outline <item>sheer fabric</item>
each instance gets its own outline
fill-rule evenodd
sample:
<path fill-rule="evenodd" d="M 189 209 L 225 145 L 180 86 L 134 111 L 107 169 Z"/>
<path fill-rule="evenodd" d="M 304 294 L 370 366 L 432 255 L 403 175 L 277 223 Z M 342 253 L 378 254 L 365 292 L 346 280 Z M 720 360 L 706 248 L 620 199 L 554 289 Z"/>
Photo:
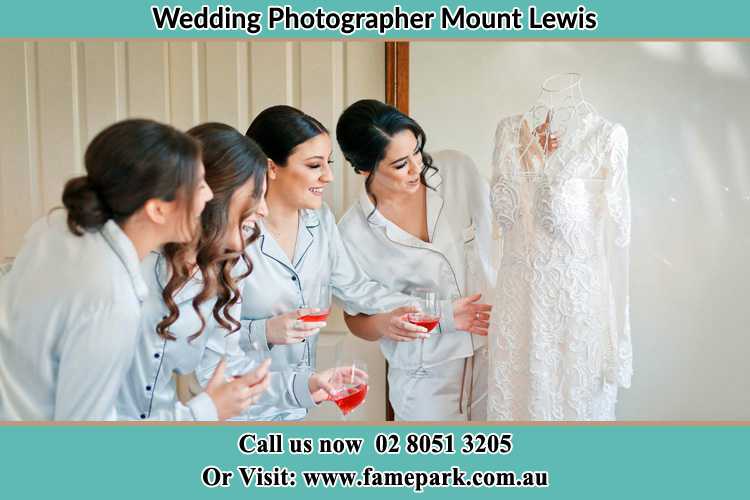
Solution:
<path fill-rule="evenodd" d="M 492 420 L 613 420 L 618 386 L 629 387 L 632 371 L 632 355 L 629 324 L 628 271 L 630 236 L 630 206 L 627 176 L 628 137 L 624 128 L 601 117 L 587 104 L 567 108 L 563 114 L 539 105 L 528 113 L 503 119 L 496 131 L 491 198 L 494 220 L 501 235 L 502 255 L 496 288 L 490 333 L 490 373 L 487 417 Z M 549 131 L 559 134 L 559 146 L 550 154 L 547 149 Z"/>

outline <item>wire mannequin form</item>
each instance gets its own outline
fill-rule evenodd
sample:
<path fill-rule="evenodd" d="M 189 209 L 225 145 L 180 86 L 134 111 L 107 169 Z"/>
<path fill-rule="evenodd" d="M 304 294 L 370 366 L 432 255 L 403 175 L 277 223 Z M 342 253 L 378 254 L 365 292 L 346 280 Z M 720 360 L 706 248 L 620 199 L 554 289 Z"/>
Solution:
<path fill-rule="evenodd" d="M 584 99 L 581 87 L 581 73 L 559 73 L 546 78 L 542 84 L 537 100 L 527 112 L 505 119 L 498 128 L 493 163 L 499 176 L 493 180 L 494 189 L 515 191 L 515 196 L 498 198 L 513 199 L 515 218 L 520 218 L 527 234 L 532 234 L 535 218 L 532 214 L 539 200 L 544 200 L 552 191 L 558 191 L 565 182 L 574 178 L 604 184 L 608 173 L 602 162 L 586 160 L 592 151 L 581 150 L 577 146 L 588 139 L 601 118 L 593 105 Z M 599 134 L 594 133 L 595 151 L 603 151 L 606 146 L 601 140 Z M 501 225 L 495 224 L 493 235 L 496 240 L 500 239 Z M 532 201 L 520 204 L 520 198 Z M 590 166 L 589 170 L 581 166 Z M 527 241 L 528 246 L 534 241 Z M 555 148 L 551 147 L 555 140 Z"/>
<path fill-rule="evenodd" d="M 628 308 L 628 250 L 630 239 L 630 209 L 627 182 L 627 135 L 624 128 L 601 117 L 582 95 L 579 74 L 561 74 L 545 79 L 538 100 L 527 113 L 503 118 L 498 125 L 493 159 L 492 198 L 493 217 L 502 252 L 490 329 L 490 383 L 488 391 L 488 418 L 494 420 L 613 420 L 618 386 L 628 387 L 633 367 Z"/>
<path fill-rule="evenodd" d="M 521 117 L 517 134 L 517 152 L 521 169 L 517 174 L 527 177 L 561 173 L 566 165 L 572 164 L 574 147 L 585 135 L 585 123 L 598 116 L 596 108 L 584 98 L 581 86 L 582 76 L 578 73 L 561 73 L 548 77 L 542 84 L 542 88 L 535 104 Z M 606 179 L 607 171 L 589 172 L 588 178 Z M 553 141 L 558 141 L 557 148 L 552 148 Z"/>

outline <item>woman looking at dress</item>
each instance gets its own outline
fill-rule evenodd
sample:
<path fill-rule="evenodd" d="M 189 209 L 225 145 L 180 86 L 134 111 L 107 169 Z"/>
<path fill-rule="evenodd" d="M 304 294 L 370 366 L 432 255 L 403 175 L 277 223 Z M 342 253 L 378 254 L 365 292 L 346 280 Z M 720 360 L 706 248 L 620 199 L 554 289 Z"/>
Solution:
<path fill-rule="evenodd" d="M 149 291 L 140 273 L 140 262 L 153 250 L 165 244 L 189 242 L 196 234 L 198 218 L 212 192 L 204 182 L 199 143 L 185 134 L 155 121 L 133 119 L 115 123 L 100 132 L 87 147 L 84 160 L 86 174 L 68 181 L 62 193 L 63 210 L 55 211 L 33 224 L 9 274 L 0 279 L 0 420 L 98 420 L 114 418 L 115 398 L 133 357 L 137 342 L 142 303 Z"/>
<path fill-rule="evenodd" d="M 348 107 L 337 121 L 337 139 L 342 152 L 357 173 L 365 176 L 364 189 L 359 198 L 341 219 L 339 229 L 346 245 L 354 259 L 369 276 L 395 290 L 406 293 L 417 288 L 427 288 L 437 291 L 443 300 L 440 326 L 426 339 L 416 343 L 413 336 L 395 337 L 367 327 L 368 317 L 346 314 L 345 319 L 352 332 L 367 340 L 378 340 L 388 362 L 389 399 L 397 420 L 485 420 L 487 368 L 486 338 L 491 306 L 479 302 L 483 291 L 494 281 L 490 252 L 491 226 L 488 185 L 469 158 L 455 151 L 444 151 L 431 156 L 425 152 L 426 135 L 417 122 L 394 108 L 376 100 L 361 100 Z"/>

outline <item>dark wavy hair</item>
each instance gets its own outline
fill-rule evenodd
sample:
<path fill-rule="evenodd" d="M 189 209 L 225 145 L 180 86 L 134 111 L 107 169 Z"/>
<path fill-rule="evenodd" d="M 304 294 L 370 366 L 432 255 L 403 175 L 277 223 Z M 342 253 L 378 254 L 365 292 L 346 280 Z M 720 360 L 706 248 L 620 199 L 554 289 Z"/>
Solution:
<path fill-rule="evenodd" d="M 200 146 L 196 140 L 168 125 L 145 119 L 128 119 L 109 126 L 96 135 L 87 147 L 84 158 L 86 174 L 69 180 L 63 189 L 62 202 L 67 211 L 67 224 L 73 234 L 80 236 L 86 231 L 97 231 L 110 219 L 121 224 L 137 211 L 150 199 L 174 200 L 180 196 L 186 201 L 184 222 L 187 228 L 192 228 L 192 195 L 197 187 L 197 167 L 200 154 Z"/>
<path fill-rule="evenodd" d="M 201 328 L 189 338 L 190 342 L 201 335 L 205 328 L 206 322 L 200 311 L 200 305 L 215 295 L 217 300 L 213 308 L 213 316 L 220 326 L 231 332 L 237 331 L 240 326 L 238 319 L 231 317 L 230 309 L 241 300 L 237 283 L 252 273 L 252 263 L 244 249 L 259 237 L 257 225 L 249 237 L 244 237 L 242 225 L 262 196 L 268 161 L 262 150 L 250 139 L 228 125 L 220 123 L 206 123 L 190 129 L 187 133 L 201 143 L 206 182 L 213 191 L 213 199 L 209 201 L 201 215 L 201 234 L 196 244 L 168 245 L 165 250 L 172 276 L 161 294 L 170 314 L 157 325 L 157 333 L 164 338 L 174 339 L 167 329 L 179 318 L 179 309 L 173 299 L 174 294 L 187 283 L 192 274 L 192 266 L 186 258 L 191 249 L 196 249 L 196 263 L 204 278 L 203 290 L 192 300 L 192 305 L 201 320 Z M 229 213 L 231 201 L 236 191 L 248 181 L 253 182 L 253 203 L 249 203 L 240 217 L 238 227 L 229 227 Z M 245 244 L 243 251 L 228 251 L 225 244 L 227 233 L 238 230 Z M 240 276 L 233 276 L 232 271 L 240 259 L 244 261 L 246 269 Z"/>
<path fill-rule="evenodd" d="M 427 139 L 424 131 L 417 122 L 397 109 L 378 100 L 364 99 L 356 102 L 347 107 L 339 118 L 336 127 L 336 138 L 345 158 L 352 166 L 357 173 L 366 172 L 375 173 L 380 162 L 384 159 L 386 150 L 393 136 L 405 130 L 411 131 L 417 139 L 418 149 L 423 159 L 423 168 L 420 174 L 421 183 L 432 190 L 426 179 L 428 172 L 439 170 L 433 164 L 431 156 L 424 151 Z M 371 191 L 371 185 L 374 175 L 369 175 L 365 182 L 365 189 L 373 199 L 377 208 L 377 200 Z"/>
<path fill-rule="evenodd" d="M 330 133 L 318 120 L 296 108 L 284 105 L 277 105 L 265 109 L 257 115 L 246 131 L 246 135 L 256 142 L 270 159 L 280 167 L 285 166 L 290 155 L 297 146 L 318 135 Z"/>

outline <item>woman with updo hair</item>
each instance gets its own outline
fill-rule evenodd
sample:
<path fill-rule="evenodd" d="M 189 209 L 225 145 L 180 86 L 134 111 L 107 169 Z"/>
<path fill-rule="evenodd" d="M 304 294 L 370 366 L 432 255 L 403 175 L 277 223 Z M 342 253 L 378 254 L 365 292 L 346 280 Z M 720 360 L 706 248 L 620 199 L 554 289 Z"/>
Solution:
<path fill-rule="evenodd" d="M 149 120 L 134 119 L 117 122 L 102 131 L 89 143 L 84 160 L 86 174 L 67 181 L 62 196 L 64 210 L 55 210 L 32 225 L 9 273 L 0 280 L 0 420 L 99 420 L 115 418 L 115 399 L 134 354 L 140 323 L 141 311 L 148 289 L 141 274 L 140 262 L 153 250 L 166 244 L 191 242 L 199 233 L 199 216 L 212 193 L 204 181 L 199 142 L 172 127 Z"/>
<path fill-rule="evenodd" d="M 253 264 L 253 273 L 245 280 L 242 304 L 243 326 L 240 337 L 241 345 L 250 356 L 271 357 L 271 382 L 268 390 L 243 416 L 251 420 L 303 420 L 311 408 L 336 395 L 330 383 L 332 369 L 318 371 L 316 366 L 318 333 L 327 324 L 319 317 L 329 312 L 311 309 L 311 301 L 323 285 L 330 287 L 331 294 L 352 314 L 364 313 L 382 328 L 400 332 L 426 332 L 424 328 L 406 322 L 403 317 L 412 298 L 391 291 L 369 278 L 354 262 L 341 241 L 333 214 L 323 201 L 324 191 L 334 179 L 331 163 L 332 141 L 327 129 L 317 119 L 293 107 L 280 105 L 264 109 L 251 123 L 245 134 L 261 147 L 268 158 L 268 216 L 259 222 L 260 236 L 258 243 L 247 249 Z M 204 373 L 212 368 L 210 364 L 203 369 Z M 365 376 L 357 372 L 356 378 Z"/>
<path fill-rule="evenodd" d="M 489 251 L 491 244 L 489 187 L 468 157 L 456 151 L 443 151 L 430 156 L 425 150 L 426 134 L 417 122 L 393 107 L 376 100 L 361 100 L 348 107 L 339 118 L 336 129 L 339 146 L 356 173 L 364 176 L 364 188 L 359 198 L 340 220 L 339 229 L 346 246 L 354 259 L 367 274 L 398 292 L 423 288 L 433 290 L 442 300 L 440 324 L 428 338 L 418 341 L 416 336 L 397 337 L 367 326 L 368 317 L 346 314 L 345 319 L 351 331 L 367 340 L 378 340 L 388 363 L 389 398 L 396 420 L 437 420 L 442 421 L 481 420 L 486 418 L 487 355 L 486 342 L 491 306 L 480 303 L 481 294 L 495 280 Z"/>

